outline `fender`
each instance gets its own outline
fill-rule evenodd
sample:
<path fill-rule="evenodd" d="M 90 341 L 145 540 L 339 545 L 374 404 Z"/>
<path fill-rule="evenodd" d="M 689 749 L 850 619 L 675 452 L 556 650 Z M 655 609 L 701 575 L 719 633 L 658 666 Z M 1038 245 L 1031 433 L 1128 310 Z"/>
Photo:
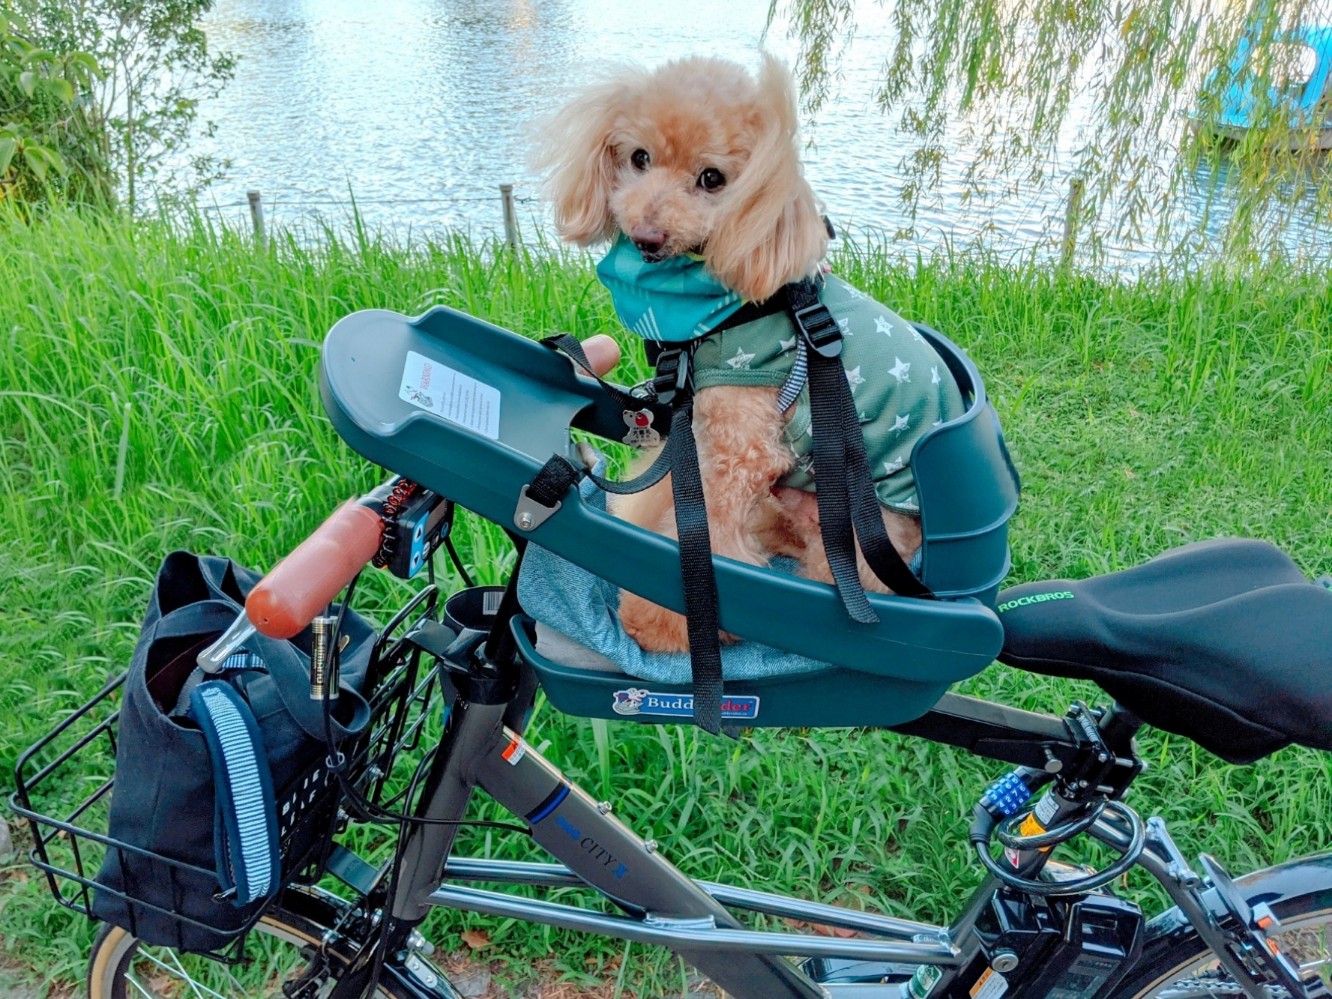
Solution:
<path fill-rule="evenodd" d="M 1332 909 L 1332 854 L 1321 854 L 1290 861 L 1244 875 L 1235 879 L 1250 904 L 1266 903 L 1280 920 L 1297 912 L 1313 912 L 1322 909 Z M 1176 906 L 1149 920 L 1145 930 L 1145 942 L 1140 967 L 1150 966 L 1153 960 L 1182 944 L 1194 932 L 1192 926 Z"/>

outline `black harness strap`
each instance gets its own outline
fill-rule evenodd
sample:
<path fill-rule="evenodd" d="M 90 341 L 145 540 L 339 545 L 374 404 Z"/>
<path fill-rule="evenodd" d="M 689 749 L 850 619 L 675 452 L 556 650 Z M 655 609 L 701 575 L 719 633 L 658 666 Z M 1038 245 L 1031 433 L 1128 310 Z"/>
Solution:
<path fill-rule="evenodd" d="M 570 334 L 562 333 L 542 339 L 542 344 L 567 355 L 596 380 L 616 404 L 629 411 L 650 410 L 655 424 L 668 410 L 673 421 L 675 410 L 668 408 L 677 391 L 684 391 L 688 381 L 688 360 L 682 351 L 664 352 L 657 376 L 651 383 L 651 397 L 639 397 L 603 380 L 592 368 L 580 342 Z M 605 492 L 624 495 L 641 491 L 657 483 L 670 471 L 676 446 L 671 435 L 650 467 L 633 479 L 621 482 L 611 481 L 586 470 L 578 470 L 566 459 L 558 454 L 551 457 L 528 486 L 528 497 L 550 508 L 585 474 Z"/>
<path fill-rule="evenodd" d="M 658 457 L 644 473 L 627 482 L 613 482 L 578 468 L 561 455 L 552 455 L 527 487 L 527 498 L 551 509 L 586 475 L 607 492 L 626 495 L 650 487 L 671 472 L 685 613 L 691 661 L 695 724 L 714 735 L 721 730 L 721 705 L 723 694 L 718 605 L 705 499 L 692 428 L 692 398 L 689 388 L 689 352 L 674 351 L 662 356 L 655 385 L 658 401 L 673 403 L 670 433 Z M 558 347 L 578 359 L 564 344 Z"/>
<path fill-rule="evenodd" d="M 692 399 L 678 405 L 673 418 L 670 438 L 675 454 L 672 469 L 672 486 L 680 554 L 681 575 L 685 601 L 685 613 L 691 661 L 694 722 L 712 735 L 720 731 L 723 690 L 718 605 L 705 499 L 692 428 Z"/>
<path fill-rule="evenodd" d="M 807 346 L 816 496 L 825 551 L 837 588 L 849 615 L 859 623 L 875 623 L 879 620 L 870 607 L 859 578 L 856 556 L 857 540 L 873 573 L 899 596 L 933 597 L 895 550 L 883 524 L 882 511 L 875 492 L 863 434 L 846 375 L 840 361 L 842 339 L 840 327 L 820 299 L 817 285 L 808 280 L 785 286 L 791 315 Z"/>
<path fill-rule="evenodd" d="M 527 495 L 528 499 L 546 508 L 553 508 L 562 501 L 570 488 L 576 485 L 583 473 L 566 458 L 558 454 L 554 454 L 546 462 L 527 486 Z"/>
<path fill-rule="evenodd" d="M 600 385 L 617 404 L 627 409 L 642 409 L 646 401 L 636 398 L 615 385 L 606 382 L 593 370 L 580 341 L 569 333 L 560 333 L 545 338 L 540 341 L 542 345 L 566 354 Z"/>

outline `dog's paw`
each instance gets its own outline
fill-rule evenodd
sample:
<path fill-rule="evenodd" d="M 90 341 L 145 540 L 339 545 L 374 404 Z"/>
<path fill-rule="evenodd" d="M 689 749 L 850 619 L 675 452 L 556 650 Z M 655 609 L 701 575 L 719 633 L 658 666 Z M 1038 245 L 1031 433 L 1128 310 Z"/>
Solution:
<path fill-rule="evenodd" d="M 647 652 L 683 652 L 689 650 L 688 626 L 686 618 L 681 614 L 665 609 L 634 594 L 622 590 L 620 608 L 620 620 L 627 634 Z M 724 632 L 719 632 L 719 639 L 724 644 L 733 644 L 741 641 L 740 637 Z"/>
<path fill-rule="evenodd" d="M 666 609 L 630 592 L 622 591 L 619 612 L 621 622 L 627 634 L 646 652 L 686 652 L 689 647 L 687 624 L 685 616 Z"/>

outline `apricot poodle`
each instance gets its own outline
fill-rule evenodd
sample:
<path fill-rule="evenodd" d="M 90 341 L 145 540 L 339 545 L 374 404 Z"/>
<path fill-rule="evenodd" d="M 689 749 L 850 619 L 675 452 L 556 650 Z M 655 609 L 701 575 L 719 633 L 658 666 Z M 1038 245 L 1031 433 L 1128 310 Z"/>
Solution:
<path fill-rule="evenodd" d="M 544 175 L 560 236 L 576 245 L 613 244 L 597 272 L 610 289 L 622 321 L 652 341 L 694 340 L 695 386 L 694 427 L 714 552 L 747 563 L 764 566 L 774 554 L 795 557 L 802 575 L 831 583 L 813 487 L 807 385 L 794 401 L 783 397 L 796 355 L 796 332 L 785 310 L 760 308 L 791 282 L 816 277 L 825 303 L 846 333 L 844 359 L 870 450 L 888 538 L 909 564 L 922 542 L 910 464 L 910 445 L 924 430 L 963 411 L 960 395 L 945 365 L 910 325 L 823 269 L 830 231 L 800 163 L 797 113 L 792 77 L 776 59 L 764 55 L 756 75 L 728 60 L 693 57 L 668 62 L 654 70 L 629 68 L 585 89 L 542 125 L 533 159 Z M 619 612 L 626 631 L 648 651 L 679 651 L 689 648 L 684 618 L 625 591 Z M 642 492 L 617 499 L 616 515 L 670 537 L 676 536 L 670 478 Z M 888 591 L 860 557 L 860 578 L 866 590 Z"/>

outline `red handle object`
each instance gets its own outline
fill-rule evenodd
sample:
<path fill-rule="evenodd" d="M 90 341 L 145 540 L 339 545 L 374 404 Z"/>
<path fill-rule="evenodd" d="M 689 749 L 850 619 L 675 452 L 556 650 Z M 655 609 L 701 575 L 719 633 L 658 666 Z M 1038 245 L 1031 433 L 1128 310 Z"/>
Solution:
<path fill-rule="evenodd" d="M 300 633 L 337 595 L 378 552 L 384 527 L 378 513 L 353 499 L 341 506 L 292 552 L 269 572 L 252 591 L 246 600 L 246 614 L 259 633 L 277 639 L 288 639 Z"/>

